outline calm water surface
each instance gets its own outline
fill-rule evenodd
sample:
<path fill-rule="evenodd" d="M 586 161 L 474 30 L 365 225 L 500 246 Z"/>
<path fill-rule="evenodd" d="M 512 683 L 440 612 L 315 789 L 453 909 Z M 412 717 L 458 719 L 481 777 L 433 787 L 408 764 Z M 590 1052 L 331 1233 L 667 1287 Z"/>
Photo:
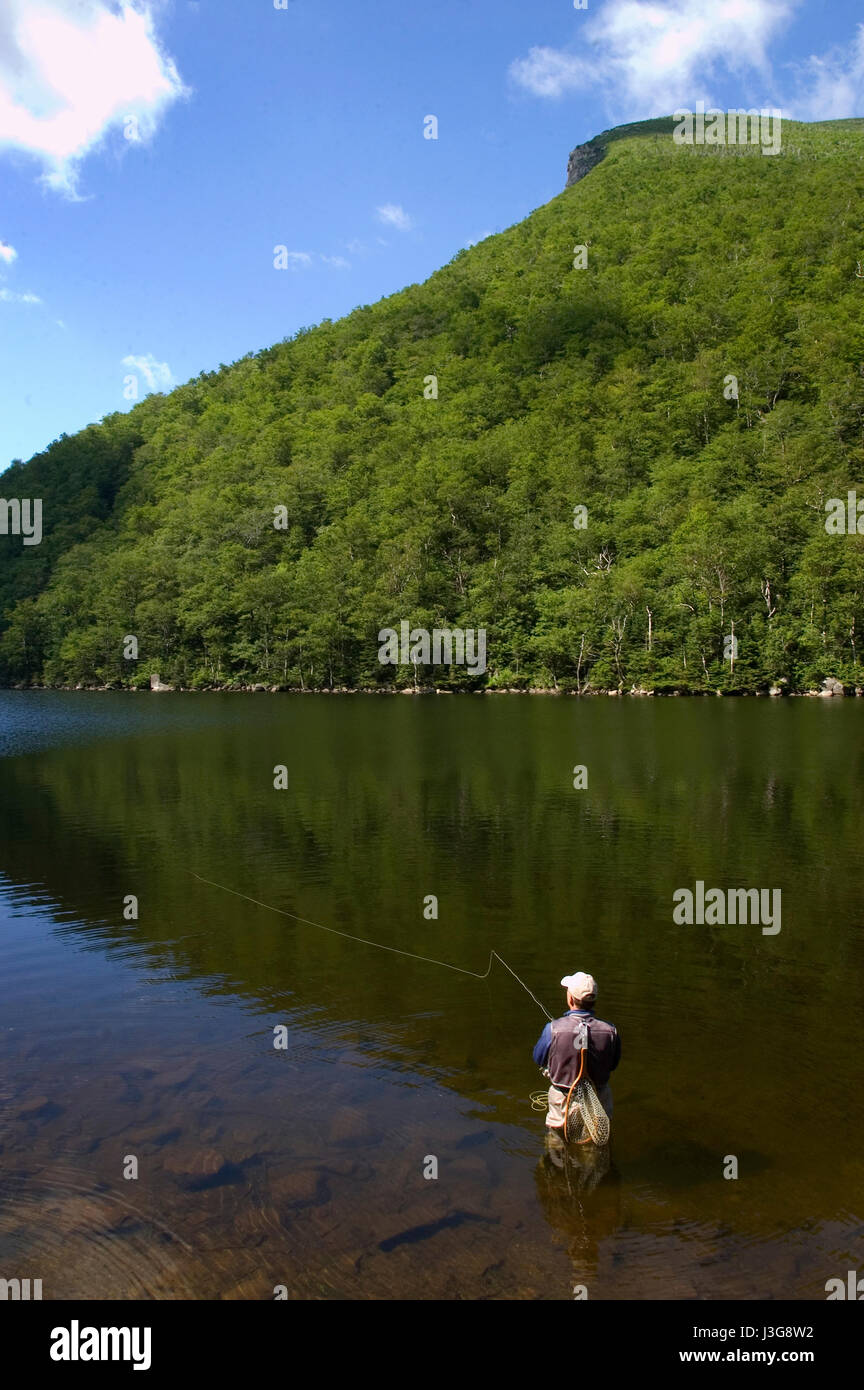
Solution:
<path fill-rule="evenodd" d="M 501 697 L 399 698 L 6 692 L 0 705 L 0 1277 L 42 1278 L 44 1298 L 271 1298 L 278 1284 L 293 1298 L 570 1298 L 578 1282 L 595 1298 L 825 1298 L 825 1280 L 861 1267 L 864 1226 L 861 855 L 864 791 L 861 701 L 620 701 Z M 617 1024 L 623 1041 L 609 1165 L 553 1168 L 543 1154 L 543 1122 L 528 1097 L 542 1083 L 530 1054 L 545 1018 L 512 977 L 496 965 L 487 982 L 363 946 L 253 905 L 200 882 L 195 873 L 314 922 L 481 972 L 494 946 L 551 1011 L 560 1012 L 562 973 L 588 969 L 600 982 L 599 1014 Z M 781 888 L 783 928 L 674 926 L 671 894 L 700 880 L 709 886 Z M 588 789 L 573 789 L 573 765 L 588 766 Z M 725 1156 L 738 1157 L 738 1181 L 723 1180 Z M 138 897 L 139 920 L 123 920 L 127 895 Z M 288 767 L 288 789 L 273 789 L 275 765 Z M 423 917 L 428 894 L 438 897 L 438 920 Z M 438 1158 L 438 1180 L 423 1178 L 428 1155 Z M 276 1026 L 287 1028 L 287 1048 L 273 1048 Z M 139 1178 L 123 1179 L 134 1156 Z"/>

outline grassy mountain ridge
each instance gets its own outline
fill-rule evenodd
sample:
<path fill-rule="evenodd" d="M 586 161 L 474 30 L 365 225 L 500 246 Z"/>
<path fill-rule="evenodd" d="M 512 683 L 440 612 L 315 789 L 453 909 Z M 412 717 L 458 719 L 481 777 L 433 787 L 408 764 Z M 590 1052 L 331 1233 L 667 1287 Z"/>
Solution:
<path fill-rule="evenodd" d="M 0 536 L 0 678 L 6 683 L 138 683 L 154 670 L 182 685 L 265 682 L 293 686 L 412 684 L 414 669 L 379 665 L 377 633 L 386 626 L 487 628 L 489 684 L 603 688 L 755 689 L 780 679 L 801 688 L 832 674 L 857 685 L 864 600 L 864 538 L 825 533 L 825 501 L 864 488 L 864 280 L 855 273 L 864 256 L 864 120 L 783 126 L 783 152 L 678 146 L 656 122 L 602 135 L 607 153 L 591 173 L 522 222 L 460 254 L 425 282 L 197 379 L 56 443 L 3 475 L 4 497 L 42 497 L 45 535 L 38 547 Z M 434 671 L 434 683 L 455 688 L 479 683 L 459 667 Z M 732 622 L 740 651 L 733 671 L 723 657 Z M 123 659 L 125 636 L 138 638 L 139 662 Z M 575 245 L 588 245 L 587 268 L 573 268 Z M 575 506 L 587 507 L 587 529 L 573 528 Z M 438 399 L 424 399 L 424 381 L 437 376 Z M 728 376 L 738 378 L 738 401 L 723 394 Z"/>

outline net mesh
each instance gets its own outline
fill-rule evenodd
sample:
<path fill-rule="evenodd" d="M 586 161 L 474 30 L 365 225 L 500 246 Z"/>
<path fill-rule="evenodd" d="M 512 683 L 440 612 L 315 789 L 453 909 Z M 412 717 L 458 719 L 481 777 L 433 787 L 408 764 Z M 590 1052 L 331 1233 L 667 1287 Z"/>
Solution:
<path fill-rule="evenodd" d="M 607 1145 L 610 1137 L 610 1121 L 590 1080 L 580 1080 L 571 1091 L 566 1109 L 565 1126 L 565 1138 L 568 1143 L 586 1143 L 591 1142 L 600 1147 Z"/>
<path fill-rule="evenodd" d="M 611 1127 L 609 1118 L 592 1083 L 587 1078 L 578 1081 L 569 1094 L 565 1115 L 564 1136 L 567 1142 L 583 1144 L 590 1142 L 599 1147 L 605 1147 L 609 1142 Z"/>

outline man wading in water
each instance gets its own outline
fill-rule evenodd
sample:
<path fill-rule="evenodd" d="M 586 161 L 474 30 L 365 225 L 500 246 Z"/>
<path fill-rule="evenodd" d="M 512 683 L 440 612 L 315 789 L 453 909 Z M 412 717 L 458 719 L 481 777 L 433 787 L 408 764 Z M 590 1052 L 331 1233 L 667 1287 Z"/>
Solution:
<path fill-rule="evenodd" d="M 550 1078 L 546 1124 L 548 1138 L 554 1143 L 563 1140 L 564 1107 L 569 1089 L 579 1074 L 580 1060 L 579 1040 L 584 1029 L 589 1034 L 586 1061 L 588 1075 L 607 1114 L 611 1118 L 614 1104 L 608 1078 L 620 1062 L 621 1044 L 616 1028 L 608 1022 L 595 1018 L 593 1010 L 596 1001 L 597 985 L 592 975 L 581 972 L 562 978 L 561 984 L 567 991 L 568 1013 L 547 1024 L 533 1052 L 534 1061 Z"/>

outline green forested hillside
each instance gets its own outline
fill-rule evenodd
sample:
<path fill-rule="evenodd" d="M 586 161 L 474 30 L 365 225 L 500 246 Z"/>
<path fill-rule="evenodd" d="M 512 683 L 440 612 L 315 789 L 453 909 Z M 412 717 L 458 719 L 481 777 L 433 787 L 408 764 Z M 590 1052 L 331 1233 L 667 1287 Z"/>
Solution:
<path fill-rule="evenodd" d="M 460 254 L 427 282 L 310 330 L 58 442 L 2 476 L 3 497 L 43 498 L 44 538 L 38 547 L 0 536 L 0 680 L 7 684 L 141 683 L 152 671 L 187 686 L 260 682 L 300 687 L 413 684 L 413 669 L 378 664 L 378 630 L 390 626 L 486 628 L 489 670 L 482 679 L 459 667 L 419 674 L 425 684 L 751 690 L 784 679 L 804 689 L 828 675 L 859 684 L 864 617 L 864 536 L 826 534 L 825 500 L 864 489 L 864 274 L 864 121 L 784 126 L 783 153 L 677 146 L 656 121 L 604 138 L 606 157 L 588 176 L 514 227 Z M 733 671 L 722 655 L 733 624 L 740 651 Z M 124 660 L 123 638 L 138 637 L 139 661 Z M 574 246 L 588 245 L 587 269 L 574 269 Z M 437 376 L 438 399 L 424 398 L 424 378 Z M 587 527 L 574 529 L 574 507 L 587 507 Z M 728 376 L 738 378 L 738 401 L 723 394 Z"/>

